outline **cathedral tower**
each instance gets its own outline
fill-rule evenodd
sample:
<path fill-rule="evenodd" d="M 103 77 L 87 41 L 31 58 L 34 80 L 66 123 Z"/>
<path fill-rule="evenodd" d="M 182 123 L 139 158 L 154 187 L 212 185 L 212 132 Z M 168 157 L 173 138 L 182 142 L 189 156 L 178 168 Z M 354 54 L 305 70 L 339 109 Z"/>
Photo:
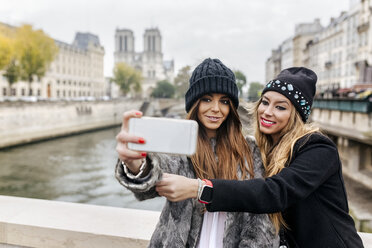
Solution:
<path fill-rule="evenodd" d="M 135 54 L 134 41 L 134 35 L 132 31 L 128 29 L 117 29 L 115 35 L 115 55 L 114 53 L 115 64 L 119 62 L 124 62 L 132 66 L 134 65 Z"/>

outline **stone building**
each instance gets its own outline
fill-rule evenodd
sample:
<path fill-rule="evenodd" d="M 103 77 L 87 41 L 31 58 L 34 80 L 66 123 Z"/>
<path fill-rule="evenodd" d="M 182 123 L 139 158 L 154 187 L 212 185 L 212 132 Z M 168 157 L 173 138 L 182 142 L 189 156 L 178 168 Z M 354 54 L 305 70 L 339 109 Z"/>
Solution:
<path fill-rule="evenodd" d="M 302 24 L 296 25 L 296 32 L 293 39 L 289 38 L 280 44 L 282 61 L 281 65 L 281 69 L 287 68 L 290 63 L 283 63 L 283 61 L 289 61 L 287 49 L 283 48 L 292 46 L 293 66 L 306 66 L 314 70 L 318 76 L 318 92 L 324 95 L 325 97 L 340 93 L 343 89 L 369 85 L 372 85 L 372 32 L 370 26 L 372 19 L 372 0 L 350 0 L 350 6 L 348 11 L 341 12 L 339 16 L 335 18 L 331 18 L 327 26 L 316 25 L 317 19 L 314 23 L 312 28 L 308 27 L 308 31 L 305 35 L 302 31 L 301 37 L 298 37 L 297 30 Z M 268 62 L 273 63 L 278 54 L 273 54 L 267 61 L 266 68 L 276 67 L 276 64 L 268 65 Z M 303 40 L 299 42 L 298 38 Z M 292 41 L 292 44 L 288 44 Z"/>
<path fill-rule="evenodd" d="M 100 98 L 106 94 L 105 81 L 103 73 L 104 64 L 103 66 L 104 49 L 100 44 L 98 36 L 88 33 L 77 32 L 73 44 L 70 44 L 56 40 L 55 41 L 59 51 L 56 57 L 50 66 L 44 77 L 39 82 L 35 77 L 35 81 L 30 84 L 28 82 L 20 81 L 13 84 L 10 89 L 6 77 L 0 76 L 0 89 L 1 87 L 0 97 L 2 98 L 10 96 L 18 98 L 21 97 L 32 96 L 43 99 L 51 98 L 56 99 L 68 99 L 90 97 Z"/>
<path fill-rule="evenodd" d="M 305 54 L 304 47 L 305 49 L 307 43 L 314 38 L 314 37 L 322 28 L 321 24 L 319 19 L 315 19 L 314 22 L 310 23 L 305 23 L 297 24 L 295 28 L 295 34 L 292 40 L 293 56 L 293 66 L 302 66 L 307 55 Z"/>
<path fill-rule="evenodd" d="M 271 57 L 268 58 L 266 62 L 265 78 L 266 82 L 268 82 L 276 76 L 280 72 L 282 67 L 281 62 L 281 56 L 282 48 L 280 45 L 277 49 L 273 49 L 271 53 Z"/>
<path fill-rule="evenodd" d="M 313 23 L 305 23 L 297 24 L 295 28 L 295 32 L 294 36 L 286 39 L 279 45 L 277 49 L 272 50 L 271 58 L 270 56 L 266 62 L 266 73 L 265 78 L 267 82 L 276 76 L 282 69 L 294 66 L 298 66 L 302 65 L 307 55 L 304 50 L 307 44 L 322 27 L 319 19 L 315 19 Z"/>
<path fill-rule="evenodd" d="M 294 59 L 293 52 L 293 37 L 291 37 L 287 39 L 281 44 L 281 68 L 285 68 L 292 67 L 294 64 L 293 57 Z"/>
<path fill-rule="evenodd" d="M 144 96 L 148 96 L 159 80 L 167 80 L 172 83 L 174 78 L 174 60 L 166 61 L 163 59 L 162 46 L 162 37 L 158 28 L 151 28 L 145 30 L 143 37 L 143 52 L 135 52 L 135 39 L 133 31 L 128 29 L 116 29 L 115 36 L 115 46 L 114 59 L 115 63 L 123 62 L 133 67 L 141 72 L 143 77 L 143 81 L 142 88 Z"/>
<path fill-rule="evenodd" d="M 372 84 L 372 31 L 370 27 L 372 20 L 372 0 L 365 0 L 363 1 L 359 1 L 354 7 L 358 14 L 355 21 L 357 37 L 357 59 L 354 64 L 356 71 L 356 84 Z"/>
<path fill-rule="evenodd" d="M 303 61 L 303 65 L 313 69 L 318 75 L 317 89 L 323 92 L 331 92 L 335 89 L 339 88 L 343 79 L 344 72 L 343 71 L 347 62 L 345 50 L 345 42 L 347 34 L 347 16 L 346 12 L 342 12 L 338 18 L 331 18 L 329 25 L 322 28 L 306 46 L 305 53 L 307 53 L 307 59 Z"/>

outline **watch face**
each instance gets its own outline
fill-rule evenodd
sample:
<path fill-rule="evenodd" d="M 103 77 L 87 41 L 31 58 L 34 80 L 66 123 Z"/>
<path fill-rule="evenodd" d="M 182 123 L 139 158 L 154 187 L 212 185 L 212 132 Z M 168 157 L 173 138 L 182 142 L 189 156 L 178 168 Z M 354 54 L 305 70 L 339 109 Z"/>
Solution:
<path fill-rule="evenodd" d="M 213 188 L 207 185 L 206 184 L 203 188 L 200 198 L 200 201 L 204 203 L 209 203 L 213 200 L 212 199 Z"/>

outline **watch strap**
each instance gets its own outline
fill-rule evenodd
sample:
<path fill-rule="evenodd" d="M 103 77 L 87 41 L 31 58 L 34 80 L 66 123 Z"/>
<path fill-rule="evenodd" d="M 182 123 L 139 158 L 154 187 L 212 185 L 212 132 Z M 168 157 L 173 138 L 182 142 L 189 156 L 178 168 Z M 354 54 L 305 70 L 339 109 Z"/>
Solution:
<path fill-rule="evenodd" d="M 207 179 L 204 179 L 202 180 L 198 178 L 198 201 L 204 204 L 207 204 L 211 202 L 204 199 L 202 199 L 203 191 L 206 188 L 210 188 L 207 190 L 211 190 L 213 189 L 213 185 L 211 181 Z"/>

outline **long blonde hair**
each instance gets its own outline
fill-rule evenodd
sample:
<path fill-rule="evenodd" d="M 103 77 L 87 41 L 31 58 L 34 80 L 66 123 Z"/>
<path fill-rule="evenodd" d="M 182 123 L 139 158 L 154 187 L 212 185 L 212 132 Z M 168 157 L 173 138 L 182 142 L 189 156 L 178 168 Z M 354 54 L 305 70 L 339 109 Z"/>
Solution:
<path fill-rule="evenodd" d="M 218 159 L 216 161 L 216 156 L 212 149 L 209 138 L 203 125 L 198 118 L 198 110 L 200 102 L 200 98 L 194 103 L 186 118 L 197 121 L 199 125 L 197 145 L 196 153 L 190 157 L 197 177 L 202 179 L 206 178 L 213 179 L 245 179 L 248 173 L 252 179 L 254 176 L 252 153 L 242 133 L 242 125 L 236 109 L 233 105 L 231 101 L 229 101 L 230 111 L 226 119 L 217 130 L 216 144 L 215 151 Z"/>
<path fill-rule="evenodd" d="M 255 136 L 257 144 L 260 150 L 263 163 L 265 170 L 265 176 L 270 177 L 277 174 L 288 165 L 292 158 L 294 146 L 299 139 L 307 135 L 315 132 L 319 132 L 319 128 L 311 124 L 305 124 L 300 115 L 293 105 L 287 126 L 281 130 L 279 143 L 274 144 L 273 140 L 270 135 L 262 133 L 259 129 L 259 123 L 258 108 L 262 101 L 262 97 L 254 106 L 255 128 Z M 280 227 L 283 226 L 289 228 L 285 222 L 280 212 L 277 213 L 269 214 L 271 220 L 277 232 L 279 232 Z"/>

